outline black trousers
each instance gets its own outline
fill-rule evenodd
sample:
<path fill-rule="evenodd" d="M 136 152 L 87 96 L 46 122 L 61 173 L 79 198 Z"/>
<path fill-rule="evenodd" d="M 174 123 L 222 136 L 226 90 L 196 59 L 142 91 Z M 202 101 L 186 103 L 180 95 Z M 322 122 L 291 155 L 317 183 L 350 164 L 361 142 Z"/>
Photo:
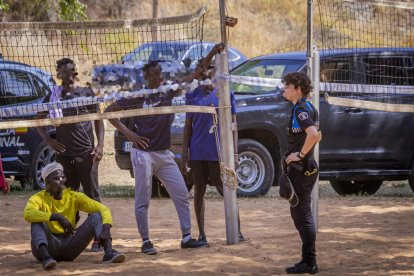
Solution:
<path fill-rule="evenodd" d="M 316 180 L 318 173 L 315 173 L 309 176 L 304 175 L 304 171 L 300 171 L 290 166 L 289 177 L 299 198 L 299 204 L 295 207 L 291 207 L 290 211 L 294 224 L 300 235 L 302 242 L 302 261 L 310 265 L 316 265 L 316 249 L 315 245 L 316 239 L 316 235 L 315 226 L 311 210 L 311 193 Z M 317 163 L 313 160 L 312 168 L 317 168 Z"/>
<path fill-rule="evenodd" d="M 32 239 L 31 242 L 32 254 L 37 260 L 42 261 L 39 249 L 39 245 L 44 244 L 47 246 L 49 254 L 57 261 L 72 261 L 82 253 L 93 238 L 94 236 L 98 236 L 102 231 L 102 219 L 100 213 L 93 213 L 76 229 L 76 233 L 72 236 L 58 235 L 51 233 L 46 223 L 31 223 L 31 235 Z"/>
<path fill-rule="evenodd" d="M 64 169 L 64 173 L 67 179 L 65 186 L 75 191 L 78 191 L 81 184 L 85 194 L 92 199 L 100 202 L 98 179 L 98 168 L 99 162 L 94 162 L 93 160 L 94 156 L 88 153 L 81 156 L 67 156 L 57 155 L 56 161 L 62 165 Z"/>

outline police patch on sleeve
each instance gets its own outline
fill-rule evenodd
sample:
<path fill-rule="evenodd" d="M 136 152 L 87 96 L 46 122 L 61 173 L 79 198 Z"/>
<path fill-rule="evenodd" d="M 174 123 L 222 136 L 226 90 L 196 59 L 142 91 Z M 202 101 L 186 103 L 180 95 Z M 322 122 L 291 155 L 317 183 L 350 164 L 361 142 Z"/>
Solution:
<path fill-rule="evenodd" d="M 302 112 L 298 114 L 298 118 L 303 121 L 309 118 L 309 116 L 307 112 Z"/>

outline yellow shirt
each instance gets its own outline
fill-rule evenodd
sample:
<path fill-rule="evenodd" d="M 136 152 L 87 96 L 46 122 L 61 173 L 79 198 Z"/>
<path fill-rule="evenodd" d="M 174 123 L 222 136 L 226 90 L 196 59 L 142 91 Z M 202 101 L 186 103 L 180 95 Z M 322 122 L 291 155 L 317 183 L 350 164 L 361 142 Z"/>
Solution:
<path fill-rule="evenodd" d="M 69 187 L 62 192 L 62 200 L 56 200 L 48 193 L 44 190 L 37 193 L 30 197 L 24 211 L 24 219 L 31 223 L 46 222 L 50 231 L 53 233 L 58 234 L 64 233 L 63 229 L 57 221 L 50 221 L 50 218 L 53 213 L 61 214 L 69 221 L 74 228 L 76 228 L 76 212 L 81 211 L 88 213 L 100 212 L 104 224 L 108 224 L 112 225 L 112 217 L 109 208 L 97 201 L 91 199 L 82 193 L 72 191 Z"/>

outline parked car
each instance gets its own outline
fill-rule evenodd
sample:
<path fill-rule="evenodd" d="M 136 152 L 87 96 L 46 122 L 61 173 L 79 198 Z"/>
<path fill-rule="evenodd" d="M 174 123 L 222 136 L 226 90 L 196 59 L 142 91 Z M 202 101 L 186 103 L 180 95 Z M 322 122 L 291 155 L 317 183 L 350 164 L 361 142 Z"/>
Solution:
<path fill-rule="evenodd" d="M 179 60 L 184 62 L 187 59 L 191 60 L 191 64 L 195 64 L 201 57 L 205 57 L 211 50 L 214 46 L 216 44 L 211 42 L 181 41 L 173 41 L 169 42 L 152 42 L 143 44 L 121 58 L 122 62 L 129 62 L 138 60 L 146 62 L 149 60 L 157 60 L 168 61 Z M 235 48 L 229 47 L 228 52 L 229 68 L 232 69 L 248 59 L 247 57 Z"/>
<path fill-rule="evenodd" d="M 408 113 L 389 112 L 331 105 L 325 102 L 323 90 L 320 94 L 320 115 L 323 139 L 320 145 L 320 179 L 329 180 L 335 191 L 342 195 L 353 194 L 373 194 L 378 190 L 384 180 L 408 180 L 414 192 L 414 139 L 412 138 L 414 126 L 414 114 Z M 255 85 L 232 83 L 231 87 L 236 96 L 239 143 L 238 194 L 244 196 L 256 196 L 265 195 L 278 178 L 280 171 L 280 157 L 287 147 L 286 130 L 292 105 L 283 99 L 280 89 Z M 414 65 L 414 49 L 387 49 L 371 48 L 369 49 L 347 49 L 328 52 L 322 50 L 320 69 L 325 82 L 334 83 L 357 83 L 369 87 L 376 84 L 397 87 L 401 85 L 414 87 L 413 69 Z M 295 71 L 306 72 L 306 54 L 302 52 L 291 52 L 257 57 L 249 60 L 233 70 L 230 75 L 280 79 L 287 73 Z M 185 117 L 181 114 L 176 114 L 176 120 L 172 129 L 172 149 L 179 161 L 182 147 L 182 127 Z M 125 138 L 115 131 L 116 160 L 119 167 L 130 170 L 129 154 L 123 150 L 122 146 L 125 142 Z M 353 93 L 347 95 L 356 99 L 366 99 L 376 94 Z M 383 75 L 385 69 L 388 74 L 394 74 L 387 78 L 373 78 L 373 72 Z M 400 64 L 397 70 L 387 70 L 384 64 Z M 405 104 L 414 104 L 414 95 L 405 96 Z M 390 102 L 401 100 L 398 95 L 393 95 Z M 336 96 L 335 90 L 329 95 Z"/>
<path fill-rule="evenodd" d="M 44 188 L 44 183 L 41 177 L 41 170 L 45 165 L 54 160 L 54 153 L 46 144 L 38 133 L 35 128 L 18 128 L 14 129 L 4 129 L 0 130 L 0 149 L 4 172 L 6 177 L 14 176 L 24 186 L 29 184 L 36 188 Z M 55 83 L 51 75 L 47 72 L 41 69 L 26 64 L 0 59 L 0 108 L 18 105 L 22 105 L 42 103 L 45 97 L 50 93 L 52 88 Z M 34 113 L 24 118 L 33 118 L 36 114 Z M 18 119 L 10 117 L 0 119 L 1 120 Z"/>

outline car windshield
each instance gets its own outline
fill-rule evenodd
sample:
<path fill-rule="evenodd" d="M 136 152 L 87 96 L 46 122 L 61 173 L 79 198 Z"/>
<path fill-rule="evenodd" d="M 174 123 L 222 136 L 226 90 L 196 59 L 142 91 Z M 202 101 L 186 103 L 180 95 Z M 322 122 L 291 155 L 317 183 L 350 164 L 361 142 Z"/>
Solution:
<path fill-rule="evenodd" d="M 259 79 L 272 79 L 270 80 L 281 79 L 286 73 L 297 71 L 304 65 L 304 61 L 298 60 L 269 60 L 271 59 L 259 60 L 258 59 L 249 61 L 238 67 L 231 72 L 231 75 L 238 76 L 242 76 L 251 77 L 248 82 L 256 82 L 259 84 L 245 83 L 241 83 L 231 82 L 230 86 L 234 93 L 239 94 L 257 94 L 266 93 L 270 92 L 275 91 L 275 87 L 259 85 L 264 82 Z"/>
<path fill-rule="evenodd" d="M 157 60 L 170 61 L 180 59 L 180 58 L 188 47 L 191 45 L 187 44 L 163 43 L 147 43 L 149 44 L 144 44 L 134 50 L 123 57 L 122 56 L 122 61 L 129 61 L 142 60 L 140 61 Z"/>

